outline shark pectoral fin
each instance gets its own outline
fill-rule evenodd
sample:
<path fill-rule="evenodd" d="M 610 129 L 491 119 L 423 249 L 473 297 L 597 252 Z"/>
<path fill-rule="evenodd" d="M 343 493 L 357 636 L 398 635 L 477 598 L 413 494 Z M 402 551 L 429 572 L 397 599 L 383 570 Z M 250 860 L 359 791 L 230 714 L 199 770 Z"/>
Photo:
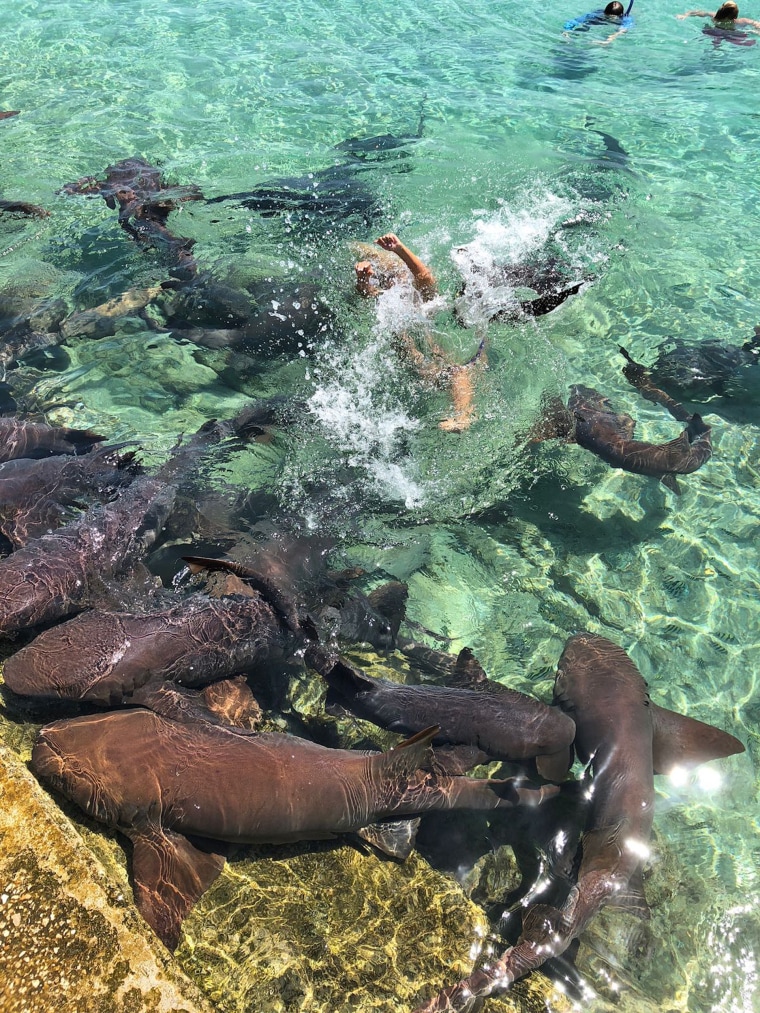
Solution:
<path fill-rule="evenodd" d="M 463 648 L 458 654 L 449 683 L 452 687 L 469 688 L 469 689 L 482 688 L 488 681 L 487 675 L 477 659 L 469 648 Z"/>
<path fill-rule="evenodd" d="M 205 687 L 201 693 L 201 699 L 212 715 L 224 723 L 247 729 L 254 729 L 262 722 L 262 710 L 255 698 L 244 676 L 240 675 L 215 682 Z"/>
<path fill-rule="evenodd" d="M 128 833 L 134 844 L 132 869 L 136 904 L 141 914 L 169 950 L 174 951 L 178 944 L 181 924 L 198 899 L 220 874 L 225 862 L 225 855 L 201 850 L 180 834 L 151 825 L 148 829 L 134 830 Z"/>
<path fill-rule="evenodd" d="M 405 860 L 412 852 L 421 818 L 417 818 L 371 824 L 356 831 L 358 836 L 383 853 L 397 859 Z"/>
<path fill-rule="evenodd" d="M 711 433 L 711 427 L 705 423 L 701 415 L 697 413 L 693 413 L 689 418 L 686 431 L 688 436 L 689 442 L 692 443 L 701 438 L 709 437 Z"/>
<path fill-rule="evenodd" d="M 653 766 L 655 774 L 668 774 L 678 767 L 692 767 L 711 760 L 745 752 L 745 747 L 736 737 L 711 725 L 660 707 L 652 703 L 650 707 L 653 726 Z"/>
<path fill-rule="evenodd" d="M 662 484 L 676 495 L 681 495 L 681 490 L 675 475 L 671 473 L 669 473 L 662 476 L 661 479 Z"/>
<path fill-rule="evenodd" d="M 261 721 L 261 710 L 243 676 L 237 676 L 211 684 L 201 690 L 170 684 L 155 679 L 136 689 L 129 698 L 129 704 L 145 707 L 170 720 L 185 724 L 194 724 L 200 721 L 208 721 L 215 724 L 228 724 L 244 729 L 251 729 Z"/>
<path fill-rule="evenodd" d="M 535 760 L 538 774 L 548 781 L 561 781 L 565 779 L 573 760 L 573 749 L 571 745 L 553 753 L 537 756 Z"/>

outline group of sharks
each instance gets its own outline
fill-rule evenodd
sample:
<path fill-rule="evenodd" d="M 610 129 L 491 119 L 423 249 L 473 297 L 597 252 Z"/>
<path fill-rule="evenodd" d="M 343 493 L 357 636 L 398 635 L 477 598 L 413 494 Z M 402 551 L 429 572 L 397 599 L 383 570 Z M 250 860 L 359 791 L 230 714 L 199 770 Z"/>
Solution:
<path fill-rule="evenodd" d="M 654 776 L 744 751 L 742 743 L 724 731 L 655 705 L 631 658 L 607 638 L 582 631 L 569 638 L 559 661 L 550 705 L 490 680 L 469 649 L 450 656 L 401 635 L 405 587 L 386 584 L 364 595 L 350 571 L 329 572 L 323 543 L 297 544 L 289 556 L 236 537 L 230 511 L 204 513 L 213 543 L 233 546 L 226 558 L 185 554 L 179 562 L 199 582 L 180 595 L 157 588 L 149 557 L 163 542 L 190 540 L 198 533 L 198 473 L 207 450 L 261 437 L 274 424 L 278 406 L 254 405 L 232 420 L 208 422 L 151 472 L 142 467 L 134 445 L 109 445 L 100 434 L 19 418 L 11 397 L 0 420 L 0 639 L 23 641 L 2 668 L 5 688 L 18 699 L 71 702 L 89 712 L 47 723 L 38 733 L 30 766 L 42 782 L 133 842 L 132 875 L 136 907 L 166 946 L 175 950 L 185 916 L 221 871 L 232 845 L 305 841 L 355 835 L 396 860 L 409 856 L 421 818 L 434 811 L 498 810 L 541 805 L 564 791 L 575 759 L 586 767 L 577 831 L 558 858 L 554 900 L 525 906 L 520 937 L 497 958 L 417 1008 L 416 1013 L 474 1013 L 488 997 L 567 949 L 605 904 L 643 905 L 641 874 L 647 859 L 654 806 Z M 102 196 L 132 240 L 160 251 L 168 269 L 169 322 L 179 334 L 208 347 L 246 348 L 269 322 L 252 310 L 248 295 L 229 290 L 200 269 L 190 240 L 169 230 L 169 213 L 186 201 L 206 200 L 196 186 L 168 187 L 157 168 L 136 157 L 109 166 L 102 181 L 89 176 L 63 188 L 65 193 Z M 614 467 L 658 478 L 677 493 L 676 475 L 694 472 L 711 456 L 710 427 L 657 385 L 657 377 L 622 350 L 630 383 L 687 427 L 666 445 L 633 440 L 634 422 L 594 389 L 574 384 L 567 404 L 551 403 L 528 441 L 558 437 L 586 448 Z M 293 734 L 258 732 L 257 675 L 268 664 L 304 665 L 328 684 L 328 704 L 407 737 L 385 753 L 335 748 Z M 349 161 L 314 175 L 282 180 L 210 201 L 232 201 L 258 213 L 371 223 L 380 207 L 360 176 L 375 161 L 422 137 L 424 114 L 414 135 L 351 139 L 339 147 Z M 340 653 L 345 642 L 369 642 L 376 651 L 397 651 L 438 678 L 434 683 L 403 684 L 369 675 Z M 57 320 L 55 335 L 18 321 L 10 328 L 6 364 L 66 337 L 67 323 Z M 299 299 L 282 316 L 287 332 L 303 334 L 302 300 L 312 308 L 317 333 L 325 317 L 315 298 Z M 470 777 L 473 767 L 495 762 L 507 765 L 507 777 Z M 0 211 L 40 215 L 42 208 L 5 203 Z M 129 293 L 130 308 L 143 309 L 154 293 Z M 540 312 L 559 305 L 550 292 Z"/>
<path fill-rule="evenodd" d="M 179 596 L 158 590 L 144 565 L 150 551 L 169 531 L 190 474 L 211 446 L 257 437 L 269 413 L 256 405 L 230 421 L 209 423 L 149 474 L 126 445 L 108 446 L 98 433 L 0 417 L 0 520 L 8 554 L 0 562 L 0 638 L 36 636 L 5 660 L 2 679 L 13 700 L 64 701 L 102 709 L 43 725 L 34 745 L 30 767 L 45 785 L 76 803 L 88 816 L 124 834 L 133 844 L 132 875 L 136 907 L 167 947 L 176 948 L 185 916 L 221 871 L 231 845 L 309 841 L 354 834 L 397 860 L 411 853 L 419 820 L 432 811 L 477 810 L 488 812 L 542 804 L 562 791 L 574 759 L 588 765 L 579 834 L 569 842 L 559 864 L 576 872 L 558 878 L 563 892 L 556 905 L 535 902 L 525 908 L 520 939 L 497 959 L 420 1007 L 418 1011 L 475 1010 L 484 999 L 566 949 L 604 904 L 641 902 L 641 879 L 653 819 L 655 775 L 743 751 L 743 745 L 729 733 L 655 705 L 640 674 L 624 650 L 603 637 L 583 632 L 570 637 L 559 661 L 551 705 L 491 681 L 470 651 L 447 655 L 400 634 L 406 588 L 383 584 L 369 595 L 350 589 L 356 573 L 326 571 L 324 545 L 301 545 L 290 555 L 250 546 L 245 559 L 185 555 L 182 562 L 208 582 Z M 306 666 L 329 685 L 328 703 L 407 738 L 386 753 L 330 747 L 292 734 L 257 731 L 256 677 L 264 665 L 283 661 Z M 417 665 L 445 675 L 444 684 L 404 684 L 370 675 L 347 661 L 340 648 L 345 639 L 368 641 L 379 651 L 399 650 Z M 507 777 L 469 777 L 474 766 L 495 761 L 507 764 Z"/>

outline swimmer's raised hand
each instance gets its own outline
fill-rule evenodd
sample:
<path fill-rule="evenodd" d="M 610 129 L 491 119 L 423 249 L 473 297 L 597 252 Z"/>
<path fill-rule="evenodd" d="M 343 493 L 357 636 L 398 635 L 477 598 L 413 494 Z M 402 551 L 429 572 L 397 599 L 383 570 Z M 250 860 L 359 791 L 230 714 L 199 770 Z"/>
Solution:
<path fill-rule="evenodd" d="M 375 240 L 375 243 L 387 251 L 398 253 L 403 247 L 403 245 L 396 235 L 392 233 L 388 233 Z"/>

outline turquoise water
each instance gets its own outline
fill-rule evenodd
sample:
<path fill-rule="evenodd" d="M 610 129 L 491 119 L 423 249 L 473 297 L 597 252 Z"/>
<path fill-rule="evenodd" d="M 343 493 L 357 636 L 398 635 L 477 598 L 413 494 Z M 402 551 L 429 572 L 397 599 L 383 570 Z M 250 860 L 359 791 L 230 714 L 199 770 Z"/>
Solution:
<path fill-rule="evenodd" d="M 741 344 L 760 320 L 757 303 L 760 166 L 760 115 L 755 109 L 760 47 L 714 46 L 697 18 L 676 21 L 681 5 L 635 3 L 636 27 L 609 47 L 592 44 L 602 33 L 563 37 L 561 23 L 583 11 L 567 0 L 539 12 L 511 2 L 361 4 L 354 0 L 276 5 L 212 0 L 186 5 L 90 0 L 38 3 L 8 2 L 0 36 L 0 108 L 22 111 L 0 125 L 3 197 L 42 204 L 49 219 L 0 218 L 0 292 L 62 296 L 72 309 L 91 307 L 133 286 L 161 283 L 167 273 L 160 256 L 132 243 L 102 199 L 58 194 L 59 187 L 136 154 L 161 167 L 170 183 L 197 184 L 208 197 L 248 190 L 272 178 L 317 172 L 343 160 L 333 146 L 351 136 L 414 133 L 424 106 L 424 136 L 402 150 L 408 157 L 375 162 L 360 176 L 382 199 L 385 214 L 370 226 L 306 231 L 231 204 L 186 204 L 169 218 L 172 230 L 195 239 L 197 261 L 223 278 L 315 280 L 336 315 L 337 327 L 315 350 L 272 359 L 235 383 L 171 333 L 154 333 L 136 318 L 102 342 L 71 338 L 67 368 L 29 373 L 28 386 L 54 421 L 95 426 L 112 438 L 137 437 L 155 460 L 207 418 L 228 416 L 252 397 L 293 391 L 307 406 L 301 426 L 235 461 L 237 479 L 275 492 L 283 509 L 341 537 L 348 559 L 409 582 L 409 618 L 472 648 L 491 676 L 547 699 L 565 637 L 581 627 L 606 635 L 628 650 L 660 703 L 723 727 L 743 739 L 747 754 L 717 763 L 684 785 L 658 781 L 657 841 L 701 882 L 658 937 L 667 981 L 638 980 L 629 997 L 632 1010 L 651 998 L 663 1009 L 730 1012 L 759 1009 L 760 900 L 758 799 L 760 627 L 758 414 L 760 383 L 720 415 L 702 407 L 713 428 L 714 457 L 673 495 L 654 480 L 612 470 L 579 448 L 554 444 L 528 450 L 517 439 L 535 417 L 543 392 L 564 394 L 573 381 L 597 387 L 637 419 L 639 437 L 658 442 L 677 436 L 680 427 L 626 384 L 618 344 L 649 364 L 664 339 Z M 353 296 L 351 239 L 367 241 L 392 229 L 436 268 L 443 292 L 428 320 L 440 344 L 460 362 L 470 358 L 487 335 L 489 368 L 478 385 L 476 424 L 458 436 L 440 431 L 447 395 L 424 387 L 394 353 L 389 331 L 407 307 L 388 297 L 366 305 Z M 449 314 L 460 281 L 456 249 L 468 243 L 475 255 L 520 263 L 548 246 L 587 286 L 554 313 L 533 321 L 483 325 L 474 306 L 470 329 L 455 327 Z"/>

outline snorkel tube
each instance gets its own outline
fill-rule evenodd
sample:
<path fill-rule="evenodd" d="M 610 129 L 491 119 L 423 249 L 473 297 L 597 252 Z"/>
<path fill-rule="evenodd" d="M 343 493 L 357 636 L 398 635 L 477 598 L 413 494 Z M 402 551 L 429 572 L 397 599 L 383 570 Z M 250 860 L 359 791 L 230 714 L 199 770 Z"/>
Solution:
<path fill-rule="evenodd" d="M 630 0 L 630 1 L 624 15 L 626 17 L 630 15 L 631 10 L 633 6 L 634 0 Z"/>

